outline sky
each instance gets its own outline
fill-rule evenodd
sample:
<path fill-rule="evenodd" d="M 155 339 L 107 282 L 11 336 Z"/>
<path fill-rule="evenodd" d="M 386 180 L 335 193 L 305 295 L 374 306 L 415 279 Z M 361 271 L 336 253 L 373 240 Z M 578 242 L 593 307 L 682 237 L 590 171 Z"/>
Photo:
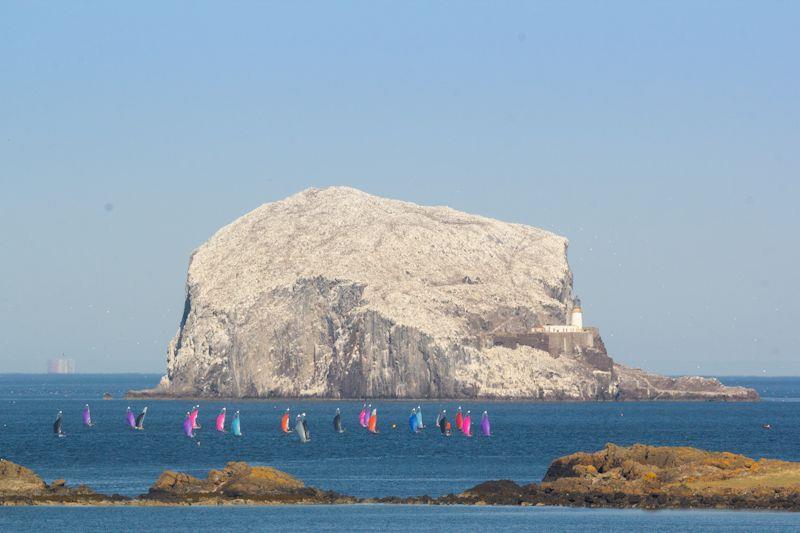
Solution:
<path fill-rule="evenodd" d="M 164 372 L 167 346 L 181 319 L 189 254 L 219 228 L 260 205 L 311 187 L 346 184 L 381 196 L 456 209 L 547 229 L 567 237 L 575 287 L 583 302 L 585 324 L 599 326 L 610 355 L 620 362 L 667 374 L 800 376 L 798 209 L 800 170 L 800 3 L 768 1 L 494 2 L 63 2 L 7 1 L 0 3 L 0 372 L 42 372 L 49 357 L 75 358 L 79 372 Z"/>

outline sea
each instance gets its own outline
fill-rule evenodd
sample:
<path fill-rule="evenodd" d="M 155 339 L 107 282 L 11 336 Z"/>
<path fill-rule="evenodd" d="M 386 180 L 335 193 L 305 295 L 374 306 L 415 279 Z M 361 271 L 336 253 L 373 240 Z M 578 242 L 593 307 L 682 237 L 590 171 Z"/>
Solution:
<path fill-rule="evenodd" d="M 509 479 L 522 483 L 541 480 L 553 458 L 578 451 L 595 451 L 607 443 L 693 446 L 760 457 L 800 461 L 800 378 L 722 377 L 724 384 L 754 387 L 763 399 L 753 403 L 694 402 L 550 403 L 469 401 L 400 401 L 366 400 L 378 409 L 378 435 L 369 434 L 359 426 L 358 415 L 363 402 L 278 400 L 201 401 L 198 421 L 202 426 L 194 440 L 183 435 L 182 422 L 193 401 L 123 399 L 126 391 L 152 387 L 161 376 L 144 374 L 94 375 L 34 375 L 0 374 L 0 456 L 31 468 L 49 482 L 64 478 L 69 485 L 85 484 L 102 493 L 134 496 L 145 492 L 163 470 L 170 469 L 200 476 L 233 460 L 272 466 L 296 476 L 308 485 L 362 497 L 455 494 L 488 479 Z M 535 530 L 562 531 L 706 531 L 800 530 L 800 513 L 725 511 L 653 511 L 596 509 L 433 506 L 357 505 L 349 506 L 194 507 L 188 508 L 26 507 L 0 508 L 0 531 L 39 531 L 50 526 L 69 531 L 248 530 L 337 531 L 440 531 L 444 529 L 508 531 Z M 492 423 L 492 437 L 442 436 L 434 426 L 436 414 L 445 408 L 451 420 L 459 406 L 472 414 L 475 427 L 485 409 Z M 304 444 L 280 431 L 280 418 L 287 407 L 293 416 L 305 412 L 312 440 Z M 239 409 L 243 436 L 217 432 L 213 422 L 223 406 L 230 416 Z M 124 418 L 128 407 L 137 412 L 148 406 L 144 431 L 130 431 Z M 411 408 L 420 406 L 427 429 L 412 435 L 407 425 Z M 337 407 L 341 410 L 345 433 L 336 434 L 331 423 Z M 64 439 L 53 436 L 53 421 L 62 410 Z M 95 426 L 82 427 L 81 411 L 89 403 Z M 108 392 L 114 399 L 101 399 Z"/>

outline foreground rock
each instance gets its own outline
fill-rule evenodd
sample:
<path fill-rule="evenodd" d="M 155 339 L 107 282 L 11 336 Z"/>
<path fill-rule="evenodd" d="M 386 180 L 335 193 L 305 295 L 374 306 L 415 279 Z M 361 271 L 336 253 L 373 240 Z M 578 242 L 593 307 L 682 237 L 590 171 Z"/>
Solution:
<path fill-rule="evenodd" d="M 206 479 L 201 479 L 182 473 L 167 471 L 162 474 L 146 495 L 139 497 L 144 501 L 172 504 L 213 504 L 236 503 L 285 504 L 331 504 L 356 503 L 357 499 L 305 486 L 302 482 L 283 472 L 270 467 L 251 466 L 243 462 L 230 462 L 223 470 L 210 470 Z"/>
<path fill-rule="evenodd" d="M 682 508 L 758 509 L 800 511 L 800 463 L 750 458 L 725 452 L 711 452 L 685 447 L 655 447 L 636 444 L 627 448 L 609 444 L 604 449 L 594 453 L 577 453 L 554 460 L 540 484 L 520 485 L 511 480 L 486 481 L 462 493 L 436 498 L 425 496 L 405 498 L 395 497 L 361 499 L 305 486 L 302 482 L 283 472 L 269 467 L 252 466 L 242 462 L 232 462 L 220 470 L 211 470 L 205 480 L 171 470 L 164 472 L 146 494 L 134 499 L 99 494 L 84 486 L 69 489 L 61 480 L 48 485 L 32 471 L 8 461 L 0 461 L 0 505 L 128 505 L 145 506 L 212 505 L 343 504 L 364 503 L 460 505 L 549 505 L 583 507 L 642 508 Z"/>
<path fill-rule="evenodd" d="M 31 470 L 10 461 L 0 459 L 0 505 L 72 504 L 96 505 L 125 503 L 129 499 L 118 495 L 109 496 L 97 493 L 84 485 L 73 488 L 68 487 L 63 480 L 57 480 L 48 485 L 45 481 Z"/>
<path fill-rule="evenodd" d="M 193 253 L 189 266 L 185 305 L 177 334 L 168 347 L 166 375 L 155 390 L 132 392 L 131 396 L 405 398 L 480 398 L 562 400 L 693 399 L 755 400 L 755 391 L 721 385 L 717 380 L 665 378 L 616 365 L 607 354 L 597 329 L 580 327 L 568 332 L 554 332 L 545 326 L 567 324 L 575 302 L 565 238 L 537 228 L 467 214 L 444 207 L 428 207 L 375 197 L 347 187 L 310 189 L 279 202 L 264 205 L 223 228 Z"/>
<path fill-rule="evenodd" d="M 655 447 L 636 444 L 627 448 L 609 444 L 603 450 L 593 453 L 578 453 L 558 459 L 551 464 L 541 484 L 521 486 L 511 481 L 486 482 L 458 495 L 452 495 L 439 499 L 438 503 L 510 505 L 552 505 L 588 507 L 647 508 L 684 508 L 766 509 L 800 511 L 800 463 L 763 459 L 756 461 L 747 457 L 726 452 L 710 452 L 688 447 Z"/>

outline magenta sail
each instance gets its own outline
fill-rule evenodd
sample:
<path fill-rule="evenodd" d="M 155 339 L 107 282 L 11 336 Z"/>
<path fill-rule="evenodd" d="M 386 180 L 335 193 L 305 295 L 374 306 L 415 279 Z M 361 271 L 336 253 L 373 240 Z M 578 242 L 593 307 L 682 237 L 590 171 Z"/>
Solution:
<path fill-rule="evenodd" d="M 471 417 L 469 413 L 469 411 L 466 416 L 464 418 L 462 424 L 462 431 L 464 435 L 470 437 L 472 436 L 471 429 Z"/>
<path fill-rule="evenodd" d="M 216 419 L 216 430 L 220 432 L 224 432 L 225 431 L 224 427 L 225 425 L 226 413 L 226 408 L 223 408 L 220 413 Z"/>
<path fill-rule="evenodd" d="M 197 418 L 199 414 L 199 405 L 198 405 L 193 408 L 193 409 L 190 414 L 190 417 L 192 425 L 192 429 L 200 429 L 200 426 L 197 422 Z"/>

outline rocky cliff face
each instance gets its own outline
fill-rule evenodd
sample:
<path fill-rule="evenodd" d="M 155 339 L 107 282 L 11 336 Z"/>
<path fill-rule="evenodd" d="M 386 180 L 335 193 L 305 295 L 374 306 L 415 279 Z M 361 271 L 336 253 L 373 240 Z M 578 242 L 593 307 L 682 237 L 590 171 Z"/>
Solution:
<path fill-rule="evenodd" d="M 567 239 L 543 230 L 467 214 L 444 207 L 426 207 L 372 196 L 350 188 L 336 187 L 322 190 L 310 189 L 278 202 L 264 205 L 223 228 L 193 253 L 188 271 L 186 303 L 178 331 L 167 351 L 167 372 L 157 389 L 146 393 L 166 396 L 459 398 L 616 399 L 663 397 L 756 398 L 753 391 L 723 387 L 717 382 L 695 378 L 691 385 L 614 365 L 598 337 L 595 348 L 560 354 L 521 344 L 512 348 L 493 344 L 493 337 L 522 335 L 543 324 L 564 323 L 572 304 L 572 275 L 567 262 Z"/>

